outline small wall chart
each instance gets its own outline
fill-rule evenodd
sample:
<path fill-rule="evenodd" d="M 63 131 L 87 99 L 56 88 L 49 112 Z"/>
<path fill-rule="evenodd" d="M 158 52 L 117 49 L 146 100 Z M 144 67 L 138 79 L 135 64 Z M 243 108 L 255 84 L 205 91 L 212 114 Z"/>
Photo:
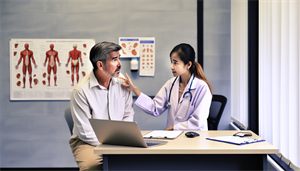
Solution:
<path fill-rule="evenodd" d="M 140 58 L 139 73 L 140 76 L 154 76 L 155 72 L 155 37 L 119 37 L 119 43 L 122 47 L 122 48 L 121 52 L 120 50 L 121 58 L 126 57 L 124 58 L 138 57 Z"/>

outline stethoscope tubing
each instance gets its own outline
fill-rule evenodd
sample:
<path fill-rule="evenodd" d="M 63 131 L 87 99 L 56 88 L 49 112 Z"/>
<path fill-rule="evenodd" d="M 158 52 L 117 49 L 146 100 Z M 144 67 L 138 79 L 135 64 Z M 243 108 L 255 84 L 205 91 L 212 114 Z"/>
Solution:
<path fill-rule="evenodd" d="M 170 102 L 171 93 L 174 85 L 177 79 L 178 79 L 178 75 L 173 82 L 171 87 L 168 99 L 168 102 Z"/>
<path fill-rule="evenodd" d="M 173 82 L 171 88 L 170 87 L 170 91 L 169 95 L 168 100 L 165 104 L 166 109 L 167 108 L 170 108 L 170 103 L 171 93 L 174 85 L 179 76 L 177 76 Z M 184 98 L 186 94 L 190 94 L 190 98 L 189 103 L 191 103 L 192 97 L 193 97 L 191 91 L 191 87 L 193 83 L 195 77 L 194 74 L 188 91 L 184 93 L 183 98 Z M 188 109 L 189 111 L 189 108 Z"/>

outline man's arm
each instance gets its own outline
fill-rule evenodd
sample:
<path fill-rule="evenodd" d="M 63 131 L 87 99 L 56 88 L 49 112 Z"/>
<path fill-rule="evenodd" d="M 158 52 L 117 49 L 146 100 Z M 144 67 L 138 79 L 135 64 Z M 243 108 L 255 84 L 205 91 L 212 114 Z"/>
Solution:
<path fill-rule="evenodd" d="M 79 90 L 74 89 L 71 96 L 70 102 L 70 106 L 75 129 L 74 131 L 74 135 L 76 135 L 83 141 L 90 144 L 95 146 L 99 144 L 99 143 L 91 126 L 89 120 L 91 117 L 89 103 L 88 105 L 87 99 L 83 92 L 77 91 Z"/>
<path fill-rule="evenodd" d="M 125 103 L 125 108 L 124 112 L 123 121 L 133 121 L 134 112 L 133 107 L 133 103 L 132 92 L 127 90 L 124 91 L 126 91 L 125 94 L 126 92 Z"/>

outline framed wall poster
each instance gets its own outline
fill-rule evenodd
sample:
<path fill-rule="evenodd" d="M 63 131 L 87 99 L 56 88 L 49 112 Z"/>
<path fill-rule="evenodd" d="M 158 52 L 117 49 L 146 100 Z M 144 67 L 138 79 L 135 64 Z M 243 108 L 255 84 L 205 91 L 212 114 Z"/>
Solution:
<path fill-rule="evenodd" d="M 130 58 L 135 57 L 140 58 L 139 73 L 140 76 L 154 76 L 155 74 L 155 37 L 119 37 L 119 45 L 122 46 L 122 50 L 120 50 L 121 59 L 122 58 Z"/>
<path fill-rule="evenodd" d="M 90 50 L 95 44 L 95 39 L 10 39 L 10 100 L 69 100 L 72 91 L 74 87 L 84 76 L 92 71 L 92 65 L 89 60 L 89 54 Z"/>
<path fill-rule="evenodd" d="M 154 76 L 155 74 L 155 37 L 142 37 L 144 38 L 140 38 L 141 55 L 140 60 L 140 76 Z"/>

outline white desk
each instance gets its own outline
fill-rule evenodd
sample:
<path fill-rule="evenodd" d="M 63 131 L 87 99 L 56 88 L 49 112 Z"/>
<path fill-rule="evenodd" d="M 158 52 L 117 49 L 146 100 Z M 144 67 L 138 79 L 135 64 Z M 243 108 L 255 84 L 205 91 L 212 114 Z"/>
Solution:
<path fill-rule="evenodd" d="M 120 146 L 104 145 L 100 144 L 94 149 L 95 154 L 102 154 L 104 162 L 103 164 L 104 170 L 198 170 L 202 169 L 209 170 L 266 170 L 267 158 L 267 154 L 279 153 L 279 150 L 268 142 L 261 142 L 239 146 L 237 145 L 208 140 L 205 138 L 210 138 L 218 136 L 228 135 L 232 135 L 238 131 L 197 131 L 200 135 L 200 137 L 192 138 L 187 138 L 184 131 L 178 138 L 171 140 L 164 140 L 169 142 L 166 145 L 156 146 L 148 148 L 140 148 Z M 253 138 L 260 138 L 252 132 Z M 150 131 L 142 131 L 143 135 Z"/>

